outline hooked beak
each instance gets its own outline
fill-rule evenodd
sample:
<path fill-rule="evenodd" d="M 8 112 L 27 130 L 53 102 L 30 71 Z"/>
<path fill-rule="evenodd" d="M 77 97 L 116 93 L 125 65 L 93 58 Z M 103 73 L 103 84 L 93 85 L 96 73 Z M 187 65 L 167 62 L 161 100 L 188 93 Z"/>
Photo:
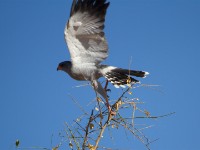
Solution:
<path fill-rule="evenodd" d="M 60 65 L 57 67 L 57 71 L 62 70 L 62 67 Z"/>

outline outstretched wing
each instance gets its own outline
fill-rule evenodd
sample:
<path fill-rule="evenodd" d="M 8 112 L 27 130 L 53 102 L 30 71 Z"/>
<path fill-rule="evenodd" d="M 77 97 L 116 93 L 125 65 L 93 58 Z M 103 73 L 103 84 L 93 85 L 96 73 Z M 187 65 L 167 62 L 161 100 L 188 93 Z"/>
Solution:
<path fill-rule="evenodd" d="M 69 19 L 64 31 L 65 37 L 71 57 L 72 62 L 73 64 L 88 63 L 98 64 L 107 58 L 108 54 L 108 45 L 106 39 L 104 35 L 104 26 L 106 11 L 110 3 L 105 1 L 107 0 L 73 0 L 72 6 L 71 8 L 70 19 Z"/>

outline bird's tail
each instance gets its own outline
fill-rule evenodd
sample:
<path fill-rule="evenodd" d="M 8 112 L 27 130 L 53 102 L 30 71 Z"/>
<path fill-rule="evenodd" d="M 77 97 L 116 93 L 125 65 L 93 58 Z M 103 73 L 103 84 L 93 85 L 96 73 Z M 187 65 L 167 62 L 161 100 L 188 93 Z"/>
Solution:
<path fill-rule="evenodd" d="M 116 87 L 119 88 L 121 85 L 121 87 L 125 87 L 125 85 L 130 84 L 140 83 L 141 82 L 137 80 L 130 76 L 133 76 L 145 78 L 149 73 L 144 71 L 129 70 L 127 69 L 118 68 L 110 66 L 103 66 L 102 71 L 103 76 Z"/>
<path fill-rule="evenodd" d="M 133 76 L 145 78 L 149 73 L 144 71 L 129 70 L 127 69 L 115 68 L 117 69 L 113 69 L 112 71 L 117 72 L 131 76 Z"/>

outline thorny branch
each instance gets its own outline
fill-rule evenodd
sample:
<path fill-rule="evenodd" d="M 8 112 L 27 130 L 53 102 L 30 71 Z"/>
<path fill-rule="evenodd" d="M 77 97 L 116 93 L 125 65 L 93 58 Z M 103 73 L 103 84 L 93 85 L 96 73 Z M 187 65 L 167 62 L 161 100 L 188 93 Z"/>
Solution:
<path fill-rule="evenodd" d="M 88 136 L 89 132 L 89 128 L 91 124 L 91 123 L 93 120 L 93 110 L 92 110 L 88 123 L 85 130 L 85 134 L 83 144 L 82 146 L 83 150 L 85 149 Z"/>
<path fill-rule="evenodd" d="M 108 96 L 107 102 L 108 102 L 112 105 L 107 106 L 105 102 L 103 102 L 101 98 L 96 96 L 97 101 L 96 105 L 89 114 L 76 100 L 76 99 L 70 96 L 75 105 L 81 110 L 82 114 L 70 125 L 66 123 L 66 129 L 64 134 L 62 137 L 62 142 L 51 150 L 58 150 L 60 146 L 64 145 L 64 142 L 68 141 L 70 149 L 84 150 L 87 149 L 91 150 L 104 149 L 108 149 L 104 146 L 99 146 L 99 144 L 102 139 L 104 133 L 106 129 L 122 127 L 123 128 L 130 133 L 135 137 L 141 142 L 143 143 L 148 150 L 150 149 L 149 145 L 153 142 L 157 140 L 149 140 L 143 132 L 143 130 L 153 127 L 146 125 L 139 128 L 135 123 L 135 119 L 156 119 L 169 116 L 175 113 L 174 112 L 163 115 L 155 116 L 151 116 L 149 112 L 140 108 L 140 105 L 145 104 L 137 98 L 130 98 L 132 94 L 131 90 L 144 85 L 137 86 L 129 85 L 115 101 L 110 101 Z M 129 116 L 123 116 L 123 112 L 128 110 L 130 112 Z M 106 82 L 104 89 L 107 93 L 108 82 Z M 135 113 L 140 111 L 141 116 L 136 116 Z M 114 112 L 114 115 L 110 112 Z"/>
<path fill-rule="evenodd" d="M 72 100 L 82 113 L 70 126 L 67 122 L 66 127 L 64 134 L 59 136 L 62 138 L 61 142 L 51 149 L 52 150 L 57 150 L 67 142 L 69 147 L 73 150 L 75 149 L 79 150 L 83 150 L 87 149 L 91 150 L 104 149 L 110 149 L 103 146 L 99 146 L 99 144 L 102 139 L 104 133 L 106 129 L 122 127 L 123 128 L 130 133 L 135 137 L 142 143 L 145 145 L 146 149 L 150 150 L 150 144 L 158 139 L 150 140 L 143 132 L 144 130 L 153 127 L 151 126 L 145 125 L 140 128 L 135 124 L 135 119 L 156 119 L 169 116 L 176 112 L 172 112 L 164 115 L 155 116 L 151 116 L 149 112 L 140 108 L 140 105 L 145 104 L 137 98 L 129 98 L 132 93 L 132 89 L 136 88 L 137 86 L 129 85 L 115 101 L 109 101 L 109 96 L 107 100 L 111 105 L 107 106 L 106 107 L 106 103 L 101 100 L 101 98 L 96 96 L 97 101 L 95 109 L 94 107 L 90 114 L 85 110 L 83 108 L 72 96 L 70 96 Z M 124 116 L 123 113 L 126 110 L 130 111 L 129 116 Z M 107 93 L 108 82 L 106 82 L 104 89 Z M 24 149 L 18 146 L 19 141 L 17 141 L 15 146 L 19 149 Z M 135 113 L 140 111 L 141 116 L 136 116 Z M 44 148 L 38 147 L 37 149 L 43 149 L 50 150 L 49 148 Z M 137 87 L 144 86 L 148 86 L 146 85 L 141 85 Z M 115 113 L 111 113 L 112 110 Z M 33 147 L 29 148 L 32 149 Z"/>

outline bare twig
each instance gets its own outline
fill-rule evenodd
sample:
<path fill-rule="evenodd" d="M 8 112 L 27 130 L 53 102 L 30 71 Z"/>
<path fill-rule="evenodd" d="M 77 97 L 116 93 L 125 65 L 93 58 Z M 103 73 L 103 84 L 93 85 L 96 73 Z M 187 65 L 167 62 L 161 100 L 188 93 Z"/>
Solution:
<path fill-rule="evenodd" d="M 94 150 L 96 150 L 98 146 L 99 142 L 100 141 L 105 130 L 108 125 L 111 118 L 108 118 L 108 119 L 105 123 L 103 127 L 101 129 L 97 139 L 95 143 Z"/>
<path fill-rule="evenodd" d="M 93 120 L 93 110 L 92 110 L 88 123 L 85 130 L 85 134 L 83 144 L 82 146 L 83 150 L 85 149 L 88 136 L 89 130 L 90 125 Z"/>
<path fill-rule="evenodd" d="M 69 132 L 70 132 L 71 136 L 71 138 L 76 145 L 77 149 L 80 150 L 79 142 L 77 142 L 77 139 L 74 134 L 73 131 L 72 131 L 67 123 L 65 123 Z"/>

